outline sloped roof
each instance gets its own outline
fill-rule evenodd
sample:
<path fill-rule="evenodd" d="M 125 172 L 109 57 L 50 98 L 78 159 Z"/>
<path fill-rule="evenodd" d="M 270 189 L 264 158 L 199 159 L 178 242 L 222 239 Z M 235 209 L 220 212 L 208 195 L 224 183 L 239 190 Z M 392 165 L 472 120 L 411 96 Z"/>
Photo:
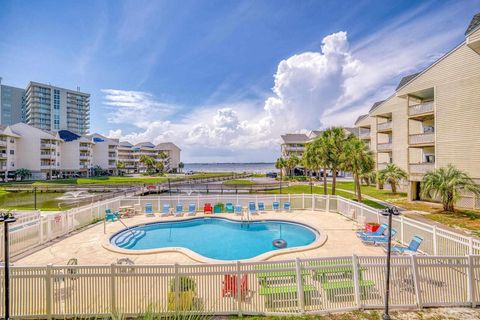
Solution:
<path fill-rule="evenodd" d="M 305 142 L 310 139 L 308 137 L 306 134 L 285 134 L 280 136 L 283 139 L 284 143 L 290 143 L 301 142 Z"/>
<path fill-rule="evenodd" d="M 421 73 L 419 72 L 412 74 L 406 76 L 401 79 L 395 90 L 397 91 L 399 89 L 408 83 L 412 80 L 418 75 Z"/>
<path fill-rule="evenodd" d="M 130 142 L 126 141 L 120 141 L 119 144 L 119 146 L 124 147 L 131 147 L 133 146 Z"/>
<path fill-rule="evenodd" d="M 135 147 L 142 147 L 153 148 L 156 146 L 153 143 L 149 142 L 142 142 L 135 144 Z"/>
<path fill-rule="evenodd" d="M 385 100 L 380 100 L 382 101 L 378 101 L 373 104 L 369 111 L 369 112 L 373 111 L 376 107 L 383 103 Z"/>
<path fill-rule="evenodd" d="M 478 14 L 475 14 L 465 32 L 466 37 L 467 36 L 472 32 L 479 26 L 480 26 L 480 13 L 476 13 Z"/>
<path fill-rule="evenodd" d="M 67 142 L 73 141 L 78 139 L 82 136 L 80 136 L 68 130 L 59 130 L 58 133 L 61 139 Z"/>
<path fill-rule="evenodd" d="M 177 145 L 172 142 L 165 142 L 157 144 L 157 149 L 162 150 L 171 150 L 169 149 L 175 148 L 181 151 L 181 150 Z"/>
<path fill-rule="evenodd" d="M 356 124 L 360 121 L 366 118 L 367 116 L 368 118 L 368 114 L 363 114 L 365 115 L 360 115 L 357 119 L 354 124 Z"/>

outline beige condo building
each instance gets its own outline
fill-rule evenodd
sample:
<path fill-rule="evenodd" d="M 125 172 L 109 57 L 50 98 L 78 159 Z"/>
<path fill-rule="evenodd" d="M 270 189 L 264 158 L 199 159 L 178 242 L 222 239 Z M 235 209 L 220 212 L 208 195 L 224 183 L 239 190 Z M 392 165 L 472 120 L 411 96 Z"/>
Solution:
<path fill-rule="evenodd" d="M 408 179 L 404 186 L 411 200 L 420 200 L 421 180 L 425 173 L 436 168 L 444 167 L 451 164 L 466 172 L 480 184 L 480 14 L 477 14 L 472 20 L 465 34 L 466 40 L 422 71 L 403 78 L 392 95 L 385 100 L 375 103 L 367 114 L 359 117 L 355 124 L 359 131 L 359 137 L 370 143 L 371 150 L 375 153 L 377 169 L 381 170 L 389 163 L 394 163 L 408 172 Z M 480 200 L 466 194 L 457 205 L 465 207 L 480 207 Z"/>

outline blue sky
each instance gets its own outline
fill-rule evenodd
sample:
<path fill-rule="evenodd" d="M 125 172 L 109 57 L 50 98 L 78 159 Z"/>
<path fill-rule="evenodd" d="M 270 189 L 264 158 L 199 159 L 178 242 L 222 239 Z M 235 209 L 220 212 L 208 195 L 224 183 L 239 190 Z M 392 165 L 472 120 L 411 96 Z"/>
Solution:
<path fill-rule="evenodd" d="M 0 74 L 5 84 L 23 87 L 31 80 L 49 83 L 73 89 L 79 86 L 91 95 L 91 131 L 137 142 L 147 140 L 176 142 L 183 150 L 183 159 L 188 162 L 211 162 L 273 161 L 279 154 L 279 134 L 316 129 L 333 125 L 352 125 L 357 116 L 366 112 L 374 101 L 388 97 L 402 76 L 420 70 L 464 40 L 464 32 L 472 16 L 480 10 L 480 0 L 462 1 L 157 1 L 4 1 L 0 2 Z"/>

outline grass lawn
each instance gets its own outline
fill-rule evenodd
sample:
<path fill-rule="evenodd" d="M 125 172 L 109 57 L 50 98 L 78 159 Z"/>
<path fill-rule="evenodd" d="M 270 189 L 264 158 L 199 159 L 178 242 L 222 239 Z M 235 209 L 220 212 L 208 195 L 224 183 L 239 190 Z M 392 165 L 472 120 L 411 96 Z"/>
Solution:
<path fill-rule="evenodd" d="M 252 185 L 256 183 L 250 180 L 240 179 L 234 179 L 232 180 L 228 180 L 223 182 L 224 185 Z"/>
<path fill-rule="evenodd" d="M 407 193 L 403 192 L 399 192 L 394 194 L 389 190 L 377 190 L 375 186 L 371 185 L 370 186 L 362 185 L 361 190 L 362 194 L 370 196 L 383 201 L 389 202 L 395 200 L 402 199 L 406 199 Z M 354 189 L 354 182 L 337 182 L 337 189 L 343 189 L 353 191 Z"/>
<path fill-rule="evenodd" d="M 476 236 L 480 236 L 480 212 L 476 211 L 468 210 L 458 210 L 454 213 L 445 212 L 440 210 L 436 211 L 438 212 L 427 214 L 422 216 L 435 221 L 451 227 L 458 227 L 472 231 L 472 234 Z"/>

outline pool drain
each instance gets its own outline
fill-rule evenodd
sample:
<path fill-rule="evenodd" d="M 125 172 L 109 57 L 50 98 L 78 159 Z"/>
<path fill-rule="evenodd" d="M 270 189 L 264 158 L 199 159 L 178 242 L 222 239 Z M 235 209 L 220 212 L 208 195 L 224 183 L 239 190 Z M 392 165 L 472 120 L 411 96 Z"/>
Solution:
<path fill-rule="evenodd" d="M 272 242 L 272 243 L 274 247 L 279 248 L 285 248 L 287 246 L 287 242 L 285 240 L 281 239 L 277 239 Z"/>

